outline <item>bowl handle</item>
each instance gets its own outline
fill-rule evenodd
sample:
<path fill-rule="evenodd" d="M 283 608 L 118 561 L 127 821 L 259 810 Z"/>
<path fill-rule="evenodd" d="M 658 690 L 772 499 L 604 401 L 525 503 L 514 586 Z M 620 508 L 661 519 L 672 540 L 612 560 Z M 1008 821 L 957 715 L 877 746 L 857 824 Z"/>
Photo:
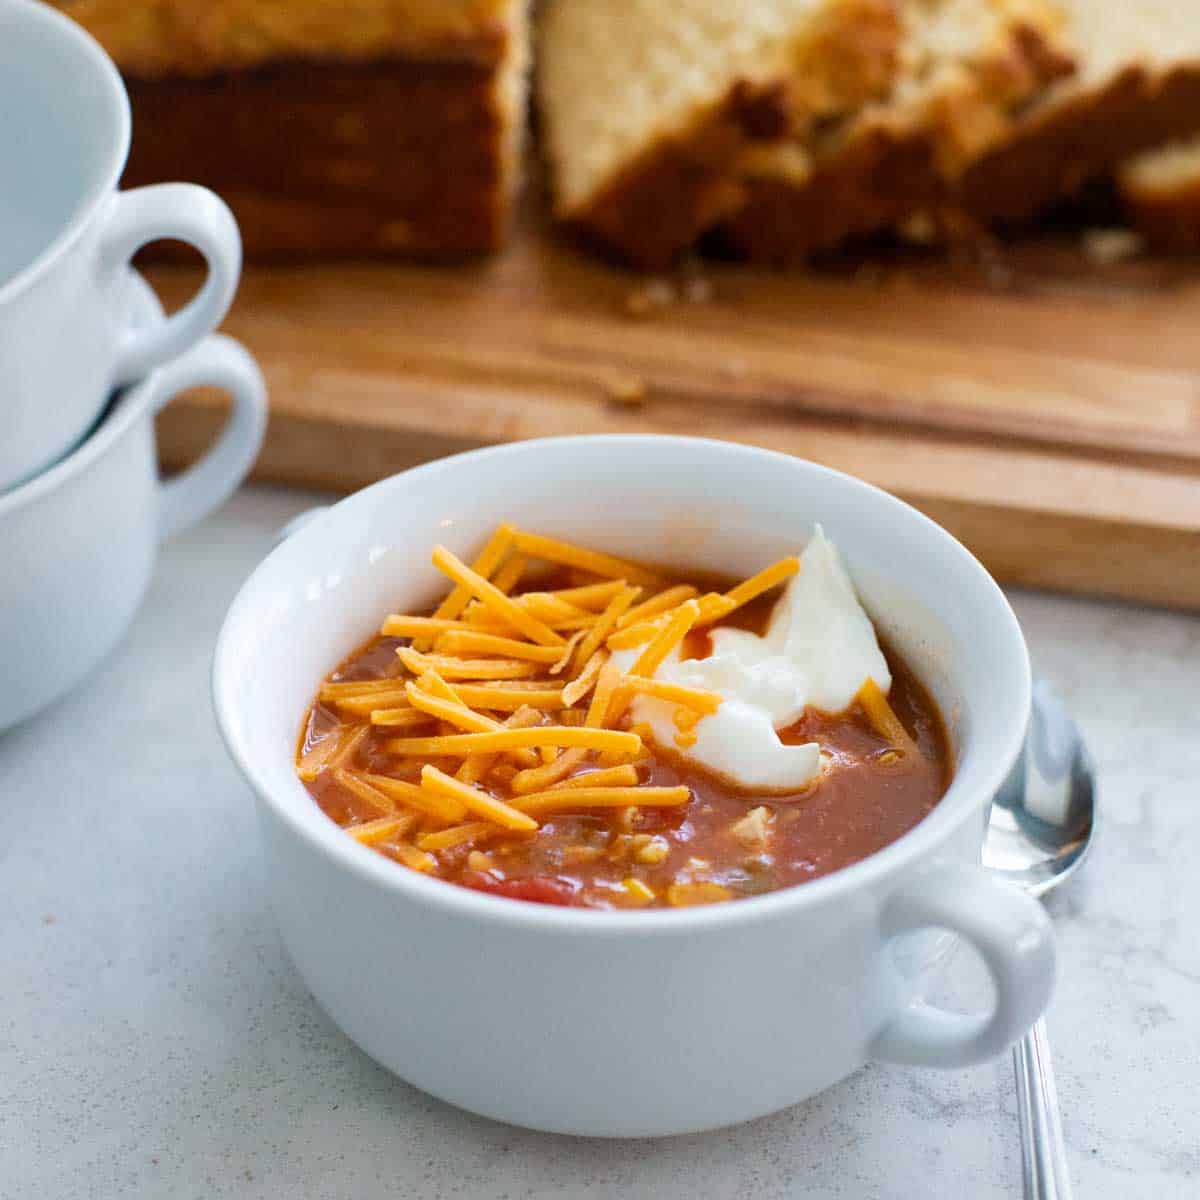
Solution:
<path fill-rule="evenodd" d="M 1055 981 L 1055 950 L 1053 928 L 1040 903 L 1015 887 L 991 877 L 984 869 L 955 861 L 930 866 L 888 899 L 883 912 L 883 933 L 890 938 L 922 928 L 939 927 L 955 932 L 977 949 L 995 984 L 995 1003 L 991 1012 L 964 1015 L 922 1002 L 907 1007 L 891 1018 L 872 1044 L 871 1056 L 887 1061 L 946 1068 L 968 1066 L 999 1055 L 1028 1030 L 1047 1007 Z"/>
<path fill-rule="evenodd" d="M 167 183 L 116 193 L 111 200 L 101 247 L 101 269 L 112 274 L 124 274 L 138 249 L 158 239 L 178 239 L 196 248 L 205 259 L 208 275 L 200 291 L 179 311 L 157 323 L 123 332 L 112 382 L 118 386 L 138 380 L 155 367 L 178 356 L 219 325 L 233 301 L 241 268 L 241 240 L 236 222 L 227 205 L 214 193 L 193 184 Z"/>
<path fill-rule="evenodd" d="M 222 335 L 212 335 L 154 373 L 147 384 L 146 411 L 151 417 L 189 388 L 211 386 L 230 393 L 233 408 L 218 439 L 193 465 L 160 485 L 161 498 L 159 536 L 161 541 L 197 523 L 225 501 L 236 489 L 252 466 L 262 442 L 267 416 L 266 386 L 254 359 L 238 342 Z"/>

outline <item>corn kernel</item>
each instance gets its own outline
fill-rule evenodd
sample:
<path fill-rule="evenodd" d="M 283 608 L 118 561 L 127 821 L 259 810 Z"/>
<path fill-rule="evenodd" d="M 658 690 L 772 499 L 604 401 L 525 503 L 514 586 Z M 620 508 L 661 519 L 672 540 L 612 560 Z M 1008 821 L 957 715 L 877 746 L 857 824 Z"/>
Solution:
<path fill-rule="evenodd" d="M 486 872 L 494 868 L 494 862 L 487 854 L 472 850 L 468 856 L 467 861 L 467 865 L 470 870 L 478 872 Z"/>
<path fill-rule="evenodd" d="M 607 857 L 613 861 L 619 861 L 628 857 L 632 847 L 632 837 L 628 834 L 619 834 L 614 836 L 608 847 Z"/>
<path fill-rule="evenodd" d="M 675 883 L 668 888 L 667 897 L 669 904 L 673 906 L 690 906 L 714 903 L 732 899 L 732 894 L 726 887 L 713 883 Z"/>
<path fill-rule="evenodd" d="M 657 835 L 649 835 L 643 834 L 635 836 L 633 840 L 634 858 L 639 863 L 654 865 L 663 862 L 669 853 L 669 845 L 665 838 Z"/>
<path fill-rule="evenodd" d="M 656 897 L 654 891 L 641 881 L 631 877 L 623 880 L 623 886 L 630 901 L 639 905 L 644 905 L 653 902 Z"/>

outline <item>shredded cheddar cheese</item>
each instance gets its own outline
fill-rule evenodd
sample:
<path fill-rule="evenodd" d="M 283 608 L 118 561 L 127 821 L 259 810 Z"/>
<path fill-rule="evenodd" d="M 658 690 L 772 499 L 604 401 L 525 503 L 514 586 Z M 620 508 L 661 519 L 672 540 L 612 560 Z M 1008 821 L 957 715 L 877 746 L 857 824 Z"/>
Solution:
<path fill-rule="evenodd" d="M 536 829 L 538 824 L 533 818 L 471 785 L 447 775 L 430 765 L 426 765 L 421 772 L 422 786 L 432 792 L 460 802 L 466 811 L 474 813 L 506 828 L 519 831 L 531 831 Z"/>
<path fill-rule="evenodd" d="M 672 807 L 688 803 L 691 793 L 688 787 L 581 787 L 575 788 L 555 788 L 519 796 L 514 802 L 521 812 L 534 815 L 539 815 L 558 810 L 578 808 L 621 808 L 627 806 Z"/>
<path fill-rule="evenodd" d="M 734 606 L 729 611 L 743 606 L 760 595 L 779 585 L 799 571 L 800 567 L 799 559 L 795 557 L 788 557 L 773 564 L 735 587 L 725 594 L 725 599 Z"/>
<path fill-rule="evenodd" d="M 641 653 L 630 669 L 629 676 L 652 677 L 667 657 L 682 641 L 699 617 L 699 606 L 695 600 L 688 600 L 678 607 L 654 638 Z M 615 721 L 624 713 L 630 698 L 629 694 L 622 692 L 614 701 L 610 719 Z"/>
<path fill-rule="evenodd" d="M 655 574 L 633 563 L 599 552 L 594 551 L 552 538 L 518 530 L 514 534 L 514 543 L 519 551 L 546 561 L 580 569 L 598 575 L 626 580 L 636 584 L 654 585 L 660 582 Z"/>
<path fill-rule="evenodd" d="M 434 646 L 434 654 L 441 657 L 472 654 L 495 655 L 508 659 L 527 660 L 535 663 L 553 664 L 559 660 L 564 652 L 553 646 L 540 646 L 510 638 L 473 629 L 450 631 L 439 637 Z"/>
<path fill-rule="evenodd" d="M 561 645 L 564 639 L 493 585 L 482 575 L 470 569 L 443 546 L 436 546 L 432 556 L 433 564 L 506 622 L 539 645 Z"/>
<path fill-rule="evenodd" d="M 381 635 L 388 637 L 407 637 L 416 639 L 430 635 L 442 635 L 453 632 L 467 630 L 471 628 L 467 623 L 456 620 L 394 614 L 386 618 L 381 628 Z M 327 690 L 340 685 L 327 685 Z"/>
<path fill-rule="evenodd" d="M 633 733 L 597 728 L 557 726 L 541 726 L 522 730 L 506 729 L 501 731 L 415 738 L 390 739 L 384 744 L 389 753 L 406 755 L 443 756 L 466 755 L 477 752 L 501 751 L 546 745 L 608 751 L 635 756 L 642 748 L 641 739 Z"/>
<path fill-rule="evenodd" d="M 411 706 L 383 709 L 371 709 L 369 715 L 370 722 L 374 725 L 396 730 L 422 727 L 429 724 L 433 718 L 429 713 L 415 709 Z"/>
<path fill-rule="evenodd" d="M 493 581 L 497 589 L 506 594 L 510 593 L 519 581 L 528 564 L 528 556 L 517 553 L 510 556 L 496 572 Z"/>
<path fill-rule="evenodd" d="M 297 772 L 302 780 L 309 781 L 316 778 L 321 771 L 327 769 L 344 756 L 346 750 L 361 740 L 362 734 L 351 726 L 340 730 L 331 732 L 302 755 L 297 765 Z"/>
<path fill-rule="evenodd" d="M 456 846 L 478 842 L 494 833 L 497 827 L 490 821 L 478 821 L 450 827 L 439 831 L 423 834 L 416 839 L 416 843 L 419 848 L 428 852 L 432 852 L 450 849 Z"/>
<path fill-rule="evenodd" d="M 639 782 L 637 768 L 631 764 L 624 764 L 618 766 L 582 772 L 554 786 L 564 788 L 593 787 L 636 787 Z"/>
<path fill-rule="evenodd" d="M 557 710 L 564 705 L 564 690 L 556 685 L 551 685 L 548 681 L 531 687 L 523 688 L 516 685 L 509 687 L 468 685 L 460 683 L 455 689 L 464 702 L 477 709 L 514 712 L 524 707 L 542 710 Z"/>
<path fill-rule="evenodd" d="M 386 839 L 402 837 L 412 825 L 413 819 L 409 814 L 400 817 L 383 818 L 348 827 L 347 832 L 358 841 L 368 845 L 372 845 Z"/>
<path fill-rule="evenodd" d="M 595 685 L 607 660 L 606 652 L 597 650 L 588 660 L 586 665 L 576 679 L 564 686 L 561 695 L 562 703 L 572 707 L 587 696 Z"/>
<path fill-rule="evenodd" d="M 408 686 L 408 695 L 414 709 L 419 710 L 431 717 L 435 717 L 457 728 L 471 732 L 502 731 L 504 725 L 463 705 L 457 698 L 451 700 L 439 695 L 434 695 L 417 684 L 411 682 Z M 512 752 L 521 756 L 521 765 L 531 765 L 536 760 L 528 750 L 517 749 Z M 422 682 L 431 675 L 436 679 L 436 675 L 431 672 L 422 677 Z M 453 691 L 446 686 L 446 691 L 453 695 Z"/>
<path fill-rule="evenodd" d="M 366 774 L 361 777 L 373 787 L 400 804 L 449 823 L 461 822 L 467 811 L 460 801 L 427 790 L 413 783 L 375 774 Z"/>
<path fill-rule="evenodd" d="M 884 695 L 873 679 L 868 678 L 858 693 L 857 699 L 867 714 L 876 730 L 895 749 L 903 754 L 920 754 L 917 745 L 902 724 Z"/>
<path fill-rule="evenodd" d="M 394 848 L 397 859 L 413 870 L 423 873 L 429 873 L 435 870 L 438 862 L 434 856 L 405 842 L 398 842 Z"/>
<path fill-rule="evenodd" d="M 558 590 L 545 594 L 580 608 L 595 612 L 601 612 L 615 596 L 627 590 L 632 590 L 635 595 L 640 594 L 641 587 L 629 588 L 627 579 L 619 578 L 608 582 Z"/>
<path fill-rule="evenodd" d="M 389 678 L 371 680 L 335 682 L 326 683 L 320 688 L 319 699 L 328 702 L 335 702 L 340 699 L 346 698 L 368 696 L 397 689 L 403 686 L 403 680 Z"/>
<path fill-rule="evenodd" d="M 512 544 L 513 528 L 506 524 L 501 524 L 497 529 L 475 562 L 473 569 L 474 575 L 486 580 L 496 571 Z M 462 612 L 473 593 L 462 581 L 456 581 L 457 585 L 433 614 L 435 619 L 454 619 Z"/>
<path fill-rule="evenodd" d="M 618 620 L 616 627 L 620 629 L 646 621 L 653 617 L 673 609 L 678 605 L 699 595 L 698 589 L 690 585 L 679 585 L 662 591 L 629 611 Z"/>
<path fill-rule="evenodd" d="M 638 692 L 675 703 L 693 711 L 699 716 L 715 714 L 722 703 L 722 697 L 714 692 L 630 674 L 623 679 L 620 686 L 622 691 Z M 675 723 L 679 724 L 678 716 Z"/>
<path fill-rule="evenodd" d="M 394 799 L 344 768 L 335 768 L 334 777 L 339 785 L 365 801 L 381 813 L 390 816 L 396 814 L 397 808 Z"/>
<path fill-rule="evenodd" d="M 409 647 L 401 647 L 396 654 L 408 669 L 419 676 L 429 671 L 435 671 L 448 680 L 478 680 L 493 679 L 502 680 L 527 678 L 538 674 L 538 664 L 514 659 L 457 659 L 451 656 L 423 654 Z"/>
<path fill-rule="evenodd" d="M 456 773 L 456 778 L 465 783 L 477 783 L 495 769 L 500 756 L 495 753 L 470 755 L 464 760 Z M 503 722 L 503 727 L 516 729 L 533 727 L 541 722 L 541 714 L 532 707 L 522 706 Z M 513 754 L 528 754 L 528 751 L 514 751 Z"/>
<path fill-rule="evenodd" d="M 368 716 L 376 710 L 407 707 L 407 698 L 403 682 L 395 681 L 393 689 L 336 699 L 332 702 L 339 714 L 355 716 Z"/>
<path fill-rule="evenodd" d="M 622 615 L 639 593 L 640 589 L 632 588 L 623 588 L 612 599 L 598 619 L 588 631 L 576 650 L 574 662 L 574 672 L 577 677 L 583 675 L 600 650 L 605 641 L 619 622 Z"/>
<path fill-rule="evenodd" d="M 570 663 L 576 648 L 585 637 L 588 631 L 584 629 L 580 629 L 569 638 L 562 652 L 549 669 L 549 674 L 554 677 L 563 673 Z"/>

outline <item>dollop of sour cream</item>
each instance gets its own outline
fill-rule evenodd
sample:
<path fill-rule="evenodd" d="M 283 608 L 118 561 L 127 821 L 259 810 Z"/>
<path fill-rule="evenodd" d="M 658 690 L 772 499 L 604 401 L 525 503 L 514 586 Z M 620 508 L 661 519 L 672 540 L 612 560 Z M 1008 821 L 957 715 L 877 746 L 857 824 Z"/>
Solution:
<path fill-rule="evenodd" d="M 674 704 L 649 696 L 638 696 L 630 706 L 632 721 L 648 725 L 655 741 L 742 788 L 779 793 L 803 789 L 822 769 L 819 744 L 784 745 L 776 732 L 794 723 L 808 705 L 831 713 L 846 709 L 869 677 L 886 693 L 892 680 L 872 624 L 862 606 L 836 549 L 819 525 L 800 558 L 800 568 L 779 599 L 763 636 L 733 628 L 714 629 L 710 657 L 682 660 L 678 649 L 664 661 L 654 676 L 660 680 L 712 691 L 724 697 L 720 709 L 695 725 L 696 742 L 682 750 L 675 743 Z M 640 652 L 636 649 L 612 654 L 618 669 L 628 671 Z"/>

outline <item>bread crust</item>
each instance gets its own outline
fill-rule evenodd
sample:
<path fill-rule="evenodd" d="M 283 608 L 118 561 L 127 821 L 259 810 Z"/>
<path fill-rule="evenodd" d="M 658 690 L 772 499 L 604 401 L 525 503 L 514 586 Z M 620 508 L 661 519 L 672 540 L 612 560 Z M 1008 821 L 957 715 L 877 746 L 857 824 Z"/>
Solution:
<path fill-rule="evenodd" d="M 1103 174 L 1127 158 L 1168 141 L 1200 130 L 1200 62 L 1181 65 L 1165 73 L 1156 73 L 1134 64 L 1115 75 L 1103 87 L 1068 98 L 1031 115 L 1014 129 L 1010 136 L 969 168 L 963 178 L 958 201 L 963 211 L 976 221 L 988 224 L 1014 224 L 1028 219 L 1057 200 L 1073 195 L 1090 179 Z"/>
<path fill-rule="evenodd" d="M 200 79 L 128 80 L 136 132 L 124 184 L 131 187 L 182 176 L 212 188 L 225 198 L 238 218 L 247 254 L 258 257 L 305 257 L 322 254 L 390 254 L 434 258 L 457 258 L 496 250 L 506 238 L 513 182 L 504 146 L 507 118 L 500 110 L 494 68 L 479 64 L 398 61 L 351 65 L 298 61 Z"/>
<path fill-rule="evenodd" d="M 850 240 L 893 229 L 918 217 L 932 229 L 961 228 L 964 223 L 954 204 L 954 181 L 981 146 L 1001 136 L 1012 121 L 1013 106 L 1073 69 L 1074 63 L 1048 30 L 1018 22 L 1008 35 L 927 109 L 914 112 L 886 104 L 875 106 L 814 151 L 809 172 L 797 180 L 763 173 L 746 178 L 744 204 L 725 221 L 720 235 L 736 254 L 754 261 L 783 265 L 796 263 Z"/>
<path fill-rule="evenodd" d="M 644 269 L 664 268 L 703 234 L 744 202 L 744 191 L 739 180 L 731 174 L 730 165 L 759 131 L 770 128 L 778 135 L 786 126 L 788 115 L 781 91 L 753 90 L 743 82 L 735 86 L 722 103 L 687 130 L 648 149 L 626 168 L 583 209 L 566 215 L 564 223 L 582 238 Z"/>
<path fill-rule="evenodd" d="M 803 132 L 827 112 L 843 110 L 884 92 L 894 75 L 900 31 L 893 6 L 876 0 L 864 0 L 832 11 L 824 28 L 815 31 L 797 57 L 806 68 L 797 70 L 794 77 L 766 81 L 736 80 L 717 103 L 696 114 L 687 126 L 651 144 L 584 204 L 571 210 L 558 206 L 555 214 L 582 237 L 645 270 L 663 268 L 746 202 L 746 188 L 736 166 L 747 149 Z"/>
<path fill-rule="evenodd" d="M 856 137 L 832 159 L 817 165 L 802 183 L 763 176 L 744 180 L 742 204 L 727 217 L 719 232 L 720 239 L 735 255 L 757 262 L 782 266 L 801 262 L 818 252 L 895 225 L 912 211 L 937 204 L 941 191 L 929 139 L 913 129 L 877 124 Z"/>

